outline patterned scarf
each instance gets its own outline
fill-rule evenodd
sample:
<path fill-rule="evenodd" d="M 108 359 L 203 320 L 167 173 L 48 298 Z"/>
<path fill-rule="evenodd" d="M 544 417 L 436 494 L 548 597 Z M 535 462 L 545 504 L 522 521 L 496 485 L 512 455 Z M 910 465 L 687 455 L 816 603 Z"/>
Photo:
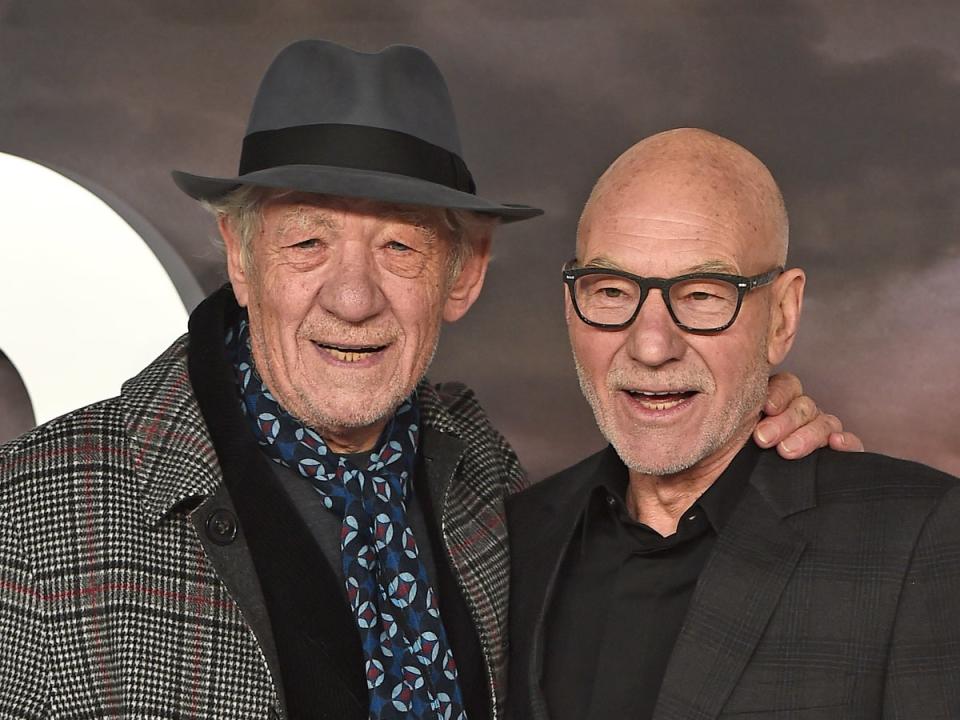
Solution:
<path fill-rule="evenodd" d="M 325 506 L 342 518 L 341 557 L 346 589 L 361 638 L 372 719 L 403 718 L 436 718 L 444 720 L 466 720 L 456 666 L 440 616 L 436 594 L 431 586 L 407 517 L 406 504 L 417 448 L 420 416 L 412 395 L 401 406 L 373 449 L 361 461 L 329 451 L 322 437 L 285 411 L 275 400 L 255 370 L 250 353 L 248 317 L 244 311 L 238 325 L 227 332 L 227 357 L 233 364 L 246 419 L 263 452 L 274 461 L 295 470 L 313 483 Z"/>

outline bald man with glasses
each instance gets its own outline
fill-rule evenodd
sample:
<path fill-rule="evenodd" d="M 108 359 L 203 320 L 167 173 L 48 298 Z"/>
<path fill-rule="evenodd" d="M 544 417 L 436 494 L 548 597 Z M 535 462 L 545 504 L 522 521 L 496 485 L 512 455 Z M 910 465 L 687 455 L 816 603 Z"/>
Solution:
<path fill-rule="evenodd" d="M 610 447 L 508 500 L 511 560 L 509 717 L 562 720 L 627 717 L 642 720 L 924 718 L 960 718 L 960 493 L 956 479 L 921 465 L 877 455 L 819 450 L 800 462 L 788 463 L 750 439 L 761 416 L 767 376 L 788 355 L 799 326 L 806 274 L 787 264 L 788 222 L 780 191 L 764 164 L 742 147 L 703 130 L 683 129 L 652 136 L 626 151 L 598 181 L 580 219 L 576 258 L 564 268 L 567 324 L 581 385 Z"/>

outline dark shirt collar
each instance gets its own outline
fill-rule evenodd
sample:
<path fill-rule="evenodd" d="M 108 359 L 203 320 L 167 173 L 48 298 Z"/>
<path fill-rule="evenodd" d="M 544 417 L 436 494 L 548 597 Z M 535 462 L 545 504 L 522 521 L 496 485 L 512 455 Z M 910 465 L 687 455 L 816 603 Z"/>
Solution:
<path fill-rule="evenodd" d="M 680 517 L 684 518 L 696 514 L 696 510 L 702 510 L 714 532 L 719 534 L 732 514 L 760 456 L 761 450 L 750 438 L 721 474 L 693 504 Z M 626 493 L 629 482 L 628 471 L 612 446 L 607 447 L 595 472 L 588 482 L 590 486 L 585 496 L 587 500 L 581 512 L 585 532 L 597 508 L 613 504 L 618 507 L 623 523 L 638 525 L 628 517 L 626 509 Z"/>
<path fill-rule="evenodd" d="M 712 526 L 718 534 L 729 520 L 746 486 L 762 451 L 750 438 L 713 484 L 701 495 L 696 504 L 702 508 L 708 517 Z"/>

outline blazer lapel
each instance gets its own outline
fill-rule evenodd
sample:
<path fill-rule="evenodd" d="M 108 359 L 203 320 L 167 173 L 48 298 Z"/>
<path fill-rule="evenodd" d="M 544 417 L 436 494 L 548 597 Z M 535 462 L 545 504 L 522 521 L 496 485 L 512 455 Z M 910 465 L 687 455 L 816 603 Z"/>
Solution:
<path fill-rule="evenodd" d="M 807 542 L 783 521 L 789 515 L 815 505 L 814 461 L 783 461 L 771 450 L 761 456 L 742 499 L 720 536 L 710 559 L 699 580 L 684 624 L 671 655 L 654 714 L 654 720 L 709 719 L 719 714 L 753 653 Z"/>
<path fill-rule="evenodd" d="M 532 718 L 549 718 L 541 683 L 543 668 L 545 619 L 552 602 L 558 576 L 566 552 L 574 535 L 591 485 L 586 481 L 593 475 L 611 449 L 590 457 L 586 462 L 569 472 L 560 483 L 552 484 L 548 495 L 523 494 L 508 502 L 508 515 L 511 519 L 510 527 L 512 568 L 511 634 L 512 656 L 523 653 L 522 663 L 528 668 L 525 677 L 512 676 L 516 682 L 523 682 L 529 701 L 528 708 Z M 515 517 L 523 520 L 514 522 Z"/>

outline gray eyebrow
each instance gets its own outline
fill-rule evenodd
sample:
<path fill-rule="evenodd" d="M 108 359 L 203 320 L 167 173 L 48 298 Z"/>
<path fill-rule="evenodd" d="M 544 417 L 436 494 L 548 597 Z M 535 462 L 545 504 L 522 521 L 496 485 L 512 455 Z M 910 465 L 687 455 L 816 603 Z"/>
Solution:
<path fill-rule="evenodd" d="M 576 264 L 583 268 L 593 268 L 626 271 L 626 269 L 622 267 L 617 263 L 602 256 L 601 256 L 591 260 L 591 261 L 585 264 L 581 264 L 577 260 Z"/>
<path fill-rule="evenodd" d="M 338 229 L 338 225 L 329 213 L 317 210 L 306 212 L 303 206 L 296 206 L 283 215 L 278 228 L 278 234 L 282 236 L 296 228 L 303 229 L 308 227 L 312 228 L 317 227 L 332 231 Z"/>
<path fill-rule="evenodd" d="M 301 205 L 289 210 L 282 218 L 278 227 L 278 233 L 282 236 L 294 229 L 319 228 L 330 231 L 338 231 L 342 225 L 336 221 L 333 213 L 323 210 Z M 405 209 L 400 206 L 386 206 L 383 215 L 387 219 L 400 221 L 415 228 L 427 239 L 433 241 L 438 237 L 438 231 L 435 224 L 431 222 L 428 214 L 422 211 Z"/>
<path fill-rule="evenodd" d="M 740 274 L 738 269 L 729 264 L 728 262 L 716 260 L 710 260 L 693 267 L 685 271 L 684 274 L 699 273 L 714 273 L 731 274 L 736 275 Z"/>
<path fill-rule="evenodd" d="M 405 209 L 397 207 L 389 209 L 387 217 L 395 218 L 415 227 L 431 240 L 438 238 L 438 233 L 436 223 L 431 222 L 429 215 L 424 211 Z"/>

